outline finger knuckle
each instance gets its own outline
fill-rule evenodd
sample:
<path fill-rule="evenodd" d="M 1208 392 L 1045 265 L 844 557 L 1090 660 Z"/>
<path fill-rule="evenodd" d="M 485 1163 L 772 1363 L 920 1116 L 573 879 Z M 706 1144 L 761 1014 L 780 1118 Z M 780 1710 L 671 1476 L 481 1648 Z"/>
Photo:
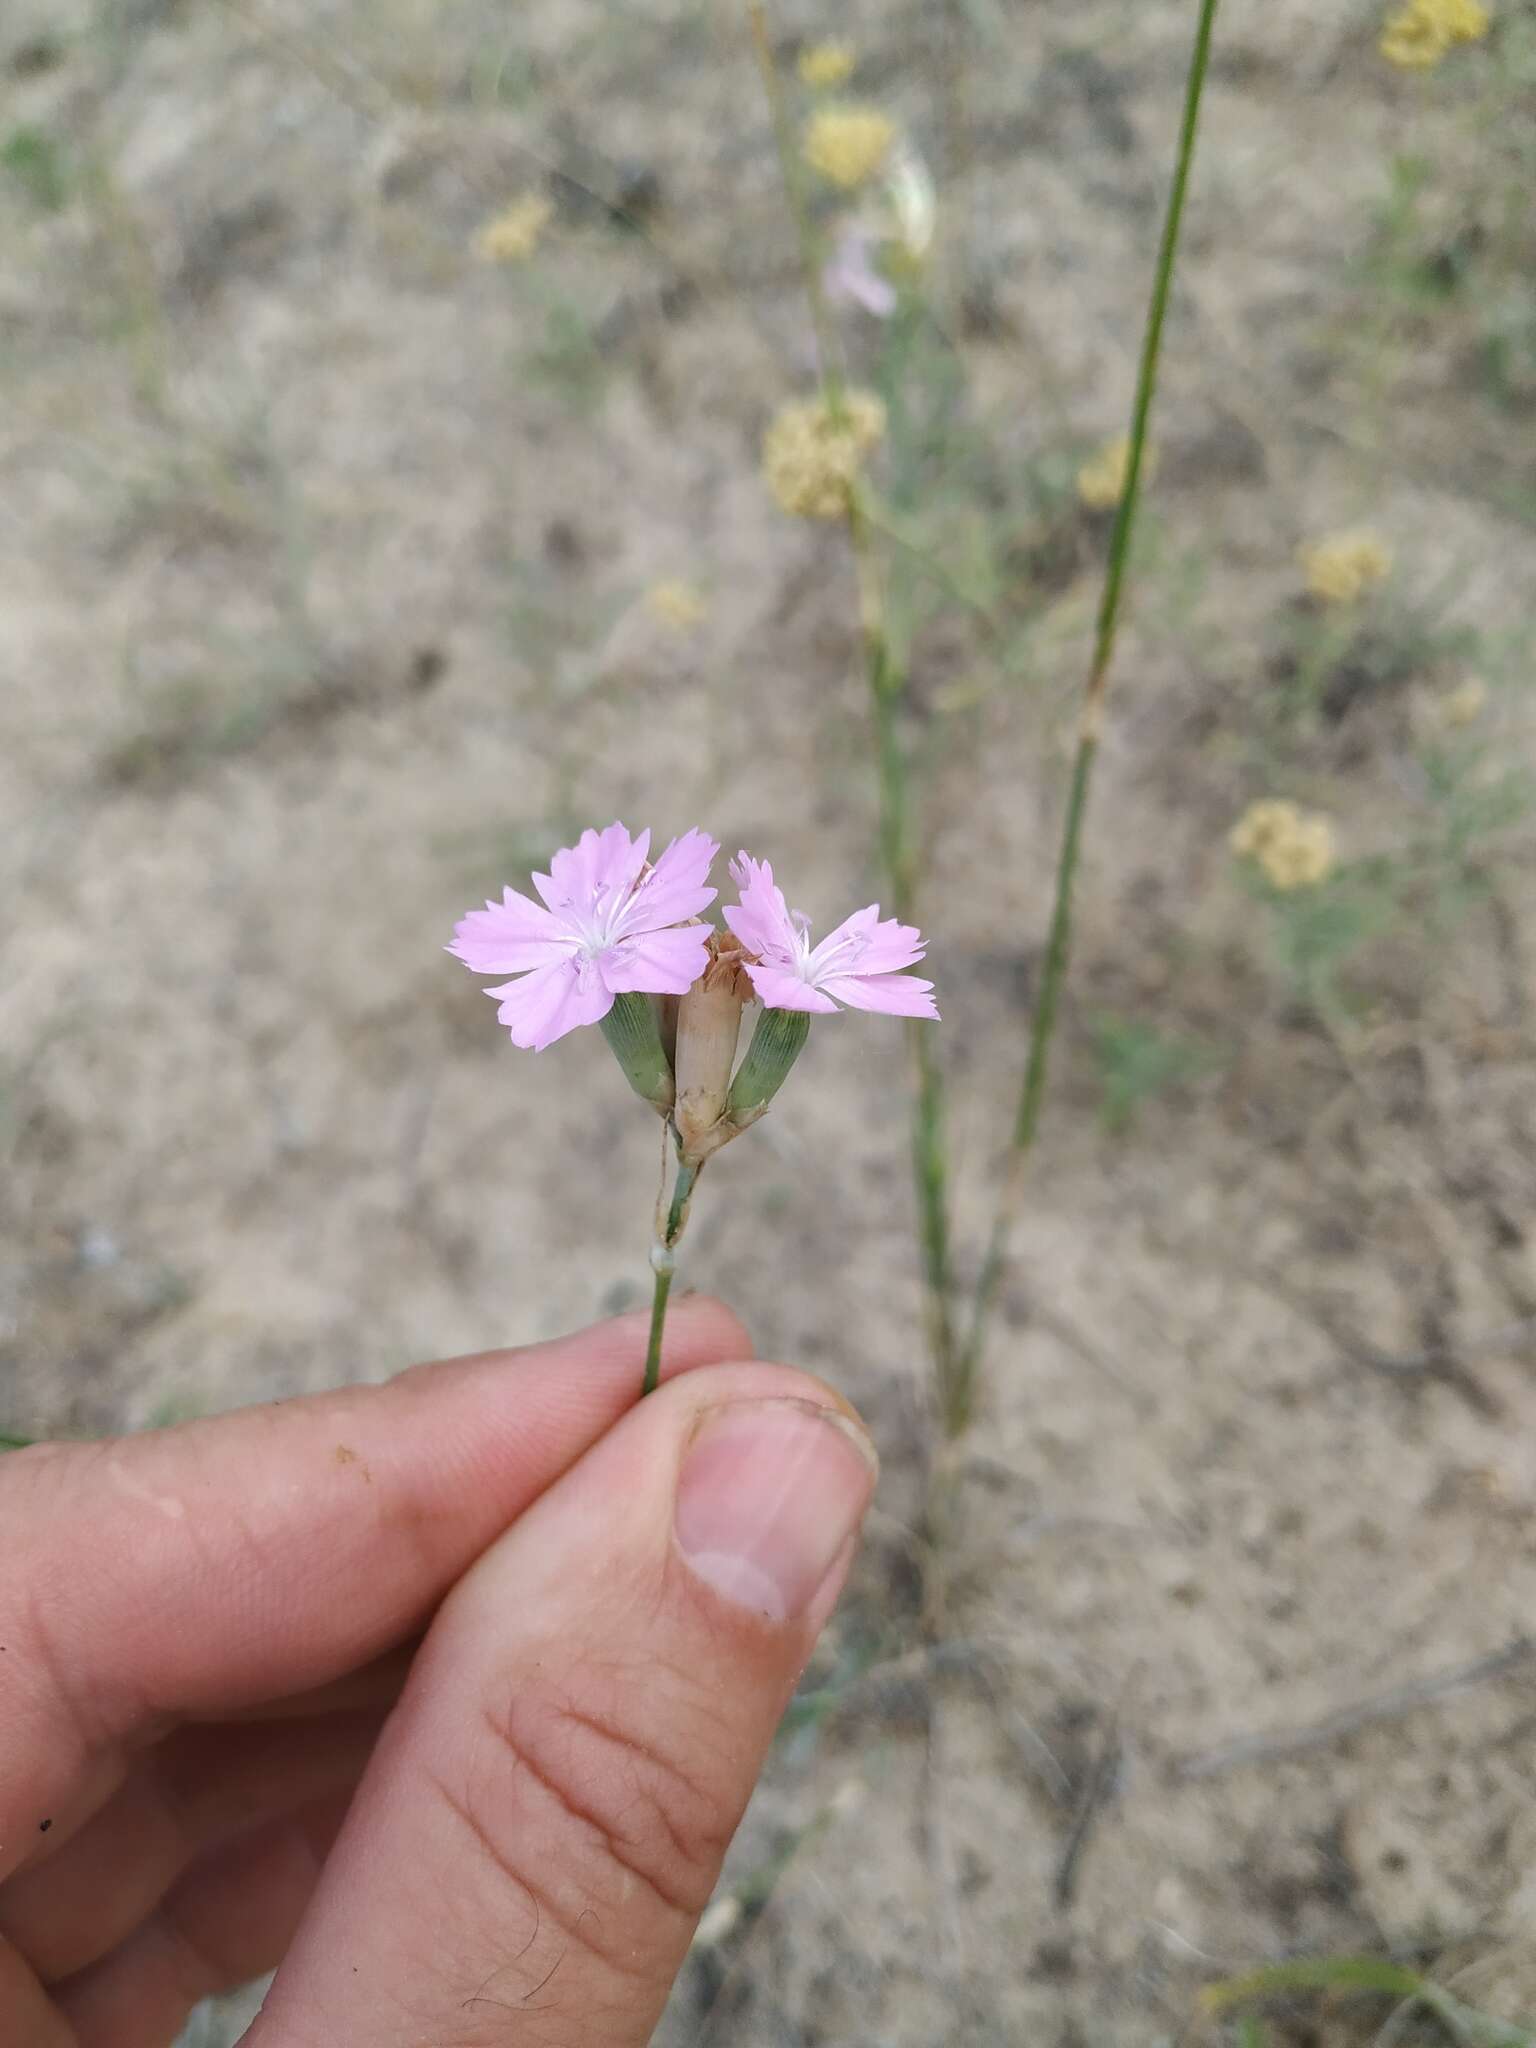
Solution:
<path fill-rule="evenodd" d="M 659 1684 L 656 1670 L 624 1673 L 588 1666 L 564 1683 L 520 1684 L 483 1711 L 491 1762 L 479 1770 L 480 1797 L 511 1808 L 522 1819 L 533 1813 L 559 1833 L 559 1854 L 579 1877 L 586 1896 L 633 1906 L 637 1889 L 660 1914 L 692 1920 L 706 1905 L 734 1825 L 728 1741 L 691 1703 L 685 1711 L 676 1684 Z"/>

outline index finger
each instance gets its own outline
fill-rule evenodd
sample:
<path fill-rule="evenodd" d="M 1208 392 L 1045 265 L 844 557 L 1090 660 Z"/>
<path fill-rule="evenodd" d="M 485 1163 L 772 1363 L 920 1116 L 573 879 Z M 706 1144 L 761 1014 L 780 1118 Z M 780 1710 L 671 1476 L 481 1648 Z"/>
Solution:
<path fill-rule="evenodd" d="M 647 1325 L 641 1314 L 518 1352 L 495 1352 L 413 1369 L 383 1386 L 355 1387 L 101 1444 L 37 1446 L 0 1461 L 0 1616 L 20 1593 L 0 1635 L 0 1785 L 12 1784 L 40 1737 L 58 1735 L 62 1707 L 93 1745 L 105 1745 L 168 1716 L 225 1712 L 332 1682 L 418 1628 L 472 1561 L 634 1403 L 640 1384 Z M 663 1370 L 670 1375 L 752 1353 L 745 1330 L 722 1305 L 698 1298 L 680 1304 L 668 1328 Z"/>

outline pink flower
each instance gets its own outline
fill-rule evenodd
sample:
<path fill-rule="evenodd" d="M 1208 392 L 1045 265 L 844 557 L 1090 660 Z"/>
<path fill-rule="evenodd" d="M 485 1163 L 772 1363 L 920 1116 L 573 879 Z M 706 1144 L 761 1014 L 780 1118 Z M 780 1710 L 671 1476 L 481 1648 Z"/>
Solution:
<path fill-rule="evenodd" d="M 831 1013 L 841 1005 L 881 1013 L 933 1019 L 938 1017 L 931 982 L 900 972 L 924 958 L 925 946 L 919 931 L 892 920 L 880 922 L 878 904 L 855 912 L 813 948 L 804 913 L 790 912 L 768 866 L 742 852 L 729 868 L 741 894 L 740 904 L 723 909 L 726 923 L 756 961 L 745 966 L 757 995 L 766 1008 Z"/>
<path fill-rule="evenodd" d="M 871 230 L 855 222 L 846 224 L 839 234 L 831 257 L 823 270 L 823 289 L 834 304 L 857 305 L 876 318 L 887 319 L 897 310 L 898 294 L 890 282 L 875 266 L 874 257 L 882 239 Z"/>
<path fill-rule="evenodd" d="M 502 902 L 469 914 L 457 924 L 451 951 L 476 973 L 511 973 L 521 977 L 485 991 L 501 1001 L 497 1016 L 519 1046 L 540 1051 L 575 1028 L 602 1021 L 622 992 L 683 995 L 706 968 L 711 930 L 703 925 L 682 925 L 713 901 L 717 892 L 705 882 L 719 843 L 695 829 L 671 843 L 653 866 L 647 866 L 649 831 L 632 840 L 622 823 L 600 832 L 588 829 L 574 848 L 562 849 L 551 860 L 551 873 L 531 876 L 543 906 L 507 887 Z"/>

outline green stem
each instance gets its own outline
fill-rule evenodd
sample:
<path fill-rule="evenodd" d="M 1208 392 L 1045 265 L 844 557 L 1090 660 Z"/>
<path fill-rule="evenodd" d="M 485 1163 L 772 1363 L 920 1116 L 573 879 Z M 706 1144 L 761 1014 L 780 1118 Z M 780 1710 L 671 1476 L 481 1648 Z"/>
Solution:
<path fill-rule="evenodd" d="M 664 1229 L 653 1251 L 654 1290 L 642 1395 L 647 1395 L 655 1390 L 659 1382 L 662 1343 L 667 1305 L 675 1272 L 675 1249 L 685 1229 L 691 1195 L 702 1167 L 680 1164 Z"/>
<path fill-rule="evenodd" d="M 1152 405 L 1218 0 L 1201 0 L 1175 161 L 1144 331 L 1132 414 L 1127 472 L 1112 531 L 1058 863 L 1049 936 L 1001 1195 L 977 1284 L 969 1333 L 953 1381 L 954 1400 L 945 1417 L 950 1435 L 959 1435 L 969 1423 L 977 1374 L 1013 1223 L 1022 1197 L 1026 1165 L 1036 1137 L 1052 1041 L 1069 958 L 1073 890 L 1080 858 L 1082 835 L 1129 562 Z"/>
<path fill-rule="evenodd" d="M 883 591 L 862 505 L 856 495 L 849 506 L 849 530 L 859 579 L 866 668 L 875 731 L 880 847 L 895 916 L 906 923 L 915 919 L 916 861 L 911 838 L 908 765 L 899 725 L 906 678 L 894 657 L 886 629 Z M 931 1031 L 921 1019 L 907 1025 L 907 1040 L 913 1078 L 911 1154 L 924 1287 L 924 1322 L 941 1405 L 947 1409 L 957 1362 L 953 1320 L 947 1148 L 945 1143 L 944 1084 Z"/>
<path fill-rule="evenodd" d="M 642 1397 L 654 1392 L 659 1383 L 661 1349 L 667 1304 L 675 1268 L 669 1266 L 655 1271 L 652 1309 Z"/>
<path fill-rule="evenodd" d="M 865 664 L 874 727 L 881 858 L 896 917 L 911 921 L 916 897 L 916 861 L 911 839 L 908 764 L 900 726 L 907 679 L 892 647 L 880 574 L 866 513 L 856 491 L 849 503 L 848 528 L 858 584 Z M 915 1020 L 907 1029 L 913 1074 L 912 1159 L 925 1292 L 925 1321 L 934 1371 L 944 1400 L 956 1366 L 952 1305 L 947 1161 L 944 1142 L 943 1083 L 929 1029 Z M 820 359 L 823 398 L 834 418 L 843 407 L 843 388 L 834 330 L 826 309 L 819 259 L 800 162 L 761 0 L 747 0 L 747 15 L 772 117 L 786 199 L 798 237 L 807 296 Z"/>

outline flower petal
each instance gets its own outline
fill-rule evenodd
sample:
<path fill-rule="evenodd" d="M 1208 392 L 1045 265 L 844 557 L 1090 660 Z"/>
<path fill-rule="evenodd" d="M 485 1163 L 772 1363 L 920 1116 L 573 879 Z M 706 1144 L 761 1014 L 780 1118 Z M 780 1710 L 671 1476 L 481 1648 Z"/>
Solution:
<path fill-rule="evenodd" d="M 484 973 L 514 973 L 554 963 L 564 955 L 568 944 L 558 920 L 546 909 L 508 887 L 500 904 L 487 900 L 486 910 L 469 913 L 455 925 L 455 941 L 446 949 L 465 963 L 472 971 Z"/>
<path fill-rule="evenodd" d="M 570 959 L 535 970 L 516 980 L 485 992 L 500 999 L 497 1020 L 509 1029 L 514 1044 L 538 1052 L 576 1028 L 600 1021 L 612 1007 L 613 997 L 590 961 Z"/>
<path fill-rule="evenodd" d="M 708 872 L 719 850 L 719 843 L 695 827 L 671 843 L 659 857 L 650 873 L 642 876 L 623 915 L 620 930 L 625 936 L 640 932 L 652 932 L 695 916 L 716 899 L 717 890 L 707 885 Z"/>
<path fill-rule="evenodd" d="M 835 1013 L 837 1006 L 830 998 L 795 974 L 775 965 L 762 965 L 747 963 L 744 970 L 750 978 L 758 998 L 765 1008 L 801 1011 L 824 1014 Z"/>
<path fill-rule="evenodd" d="M 560 849 L 552 856 L 549 874 L 533 873 L 532 880 L 541 898 L 557 916 L 570 912 L 588 919 L 597 911 L 600 896 L 611 902 L 615 896 L 629 892 L 643 868 L 650 844 L 650 831 L 642 831 L 633 841 L 624 825 L 617 822 L 599 832 L 590 828 L 583 832 L 575 848 Z"/>
<path fill-rule="evenodd" d="M 878 904 L 872 904 L 850 915 L 814 948 L 807 965 L 810 978 L 820 986 L 829 975 L 856 973 L 862 975 L 896 972 L 924 958 L 926 947 L 919 930 L 892 920 L 880 921 Z"/>
<path fill-rule="evenodd" d="M 710 928 L 700 925 L 630 935 L 619 940 L 598 957 L 597 966 L 605 985 L 612 994 L 631 992 L 683 995 L 703 973 L 709 957 Z"/>
<path fill-rule="evenodd" d="M 894 973 L 870 975 L 854 974 L 832 975 L 824 978 L 819 985 L 826 993 L 849 1007 L 877 1013 L 938 1020 L 932 982 L 908 974 Z"/>
<path fill-rule="evenodd" d="M 730 863 L 730 875 L 742 894 L 739 905 L 723 907 L 724 921 L 748 951 L 766 960 L 791 961 L 796 953 L 796 932 L 781 891 L 774 885 L 772 868 L 768 863 L 757 861 L 743 851 Z"/>

